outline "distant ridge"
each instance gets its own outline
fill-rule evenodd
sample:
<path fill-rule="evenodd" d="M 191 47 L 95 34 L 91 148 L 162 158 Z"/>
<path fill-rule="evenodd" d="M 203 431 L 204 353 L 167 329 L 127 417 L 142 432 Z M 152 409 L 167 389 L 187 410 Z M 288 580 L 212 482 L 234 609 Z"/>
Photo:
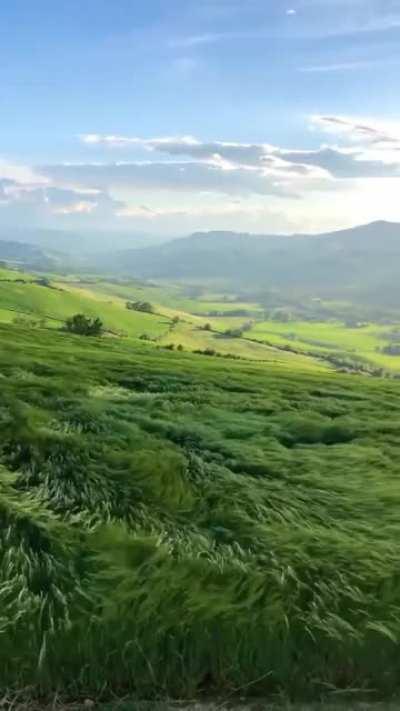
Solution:
<path fill-rule="evenodd" d="M 49 269 L 54 266 L 54 260 L 38 247 L 34 245 L 8 240 L 0 240 L 0 261 L 4 261 L 8 263 L 38 269 Z"/>
<path fill-rule="evenodd" d="M 122 274 L 151 279 L 167 279 L 196 280 L 217 279 L 238 285 L 253 285 L 258 287 L 288 289 L 315 295 L 326 295 L 345 298 L 346 294 L 358 295 L 364 299 L 389 298 L 390 302 L 400 300 L 400 224 L 379 221 L 348 229 L 314 235 L 255 235 L 231 232 L 219 232 L 197 233 L 156 246 L 143 249 L 130 250 L 108 255 L 107 259 L 98 263 L 100 268 Z"/>

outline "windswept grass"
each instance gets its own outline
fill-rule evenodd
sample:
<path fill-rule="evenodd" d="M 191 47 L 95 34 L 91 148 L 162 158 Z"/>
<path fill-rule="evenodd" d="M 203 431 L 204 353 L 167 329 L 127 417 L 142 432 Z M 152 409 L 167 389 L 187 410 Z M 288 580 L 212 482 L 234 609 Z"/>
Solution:
<path fill-rule="evenodd" d="M 317 697 L 339 690 L 364 690 L 373 698 L 398 691 L 400 619 L 400 384 L 396 382 L 289 369 L 273 363 L 266 365 L 165 351 L 117 339 L 86 339 L 39 329 L 35 332 L 0 324 L 0 686 L 97 694 L 103 689 L 149 697 L 185 697 L 212 690 L 225 694 L 242 687 L 254 693 Z"/>

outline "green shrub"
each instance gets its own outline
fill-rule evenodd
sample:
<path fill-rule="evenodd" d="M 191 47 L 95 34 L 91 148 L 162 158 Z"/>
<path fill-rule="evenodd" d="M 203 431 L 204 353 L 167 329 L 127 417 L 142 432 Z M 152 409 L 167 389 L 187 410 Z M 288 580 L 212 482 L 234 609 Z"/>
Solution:
<path fill-rule="evenodd" d="M 75 315 L 67 319 L 65 323 L 65 330 L 74 334 L 88 336 L 98 336 L 102 334 L 103 330 L 103 324 L 99 318 L 94 318 L 92 319 L 82 314 L 75 314 Z"/>

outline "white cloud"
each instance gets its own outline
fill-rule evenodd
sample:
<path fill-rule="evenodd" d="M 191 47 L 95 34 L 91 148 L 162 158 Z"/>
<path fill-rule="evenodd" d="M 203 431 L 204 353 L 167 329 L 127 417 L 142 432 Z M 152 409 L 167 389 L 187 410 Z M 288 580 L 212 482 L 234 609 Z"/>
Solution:
<path fill-rule="evenodd" d="M 337 115 L 315 115 L 310 118 L 312 128 L 350 140 L 368 145 L 373 144 L 383 148 L 400 147 L 400 122 L 393 122 L 383 121 L 367 118 L 359 118 Z"/>
<path fill-rule="evenodd" d="M 400 185 L 400 124 L 371 118 L 323 114 L 310 117 L 314 148 L 289 148 L 264 142 L 247 142 L 200 139 L 191 135 L 142 138 L 128 135 L 88 133 L 80 138 L 89 151 L 114 153 L 128 160 L 58 164 L 32 168 L 0 163 L 0 225 L 24 222 L 31 225 L 117 226 L 156 230 L 166 233 L 179 233 L 193 229 L 247 229 L 251 231 L 326 229 L 343 226 L 350 215 L 353 222 L 400 216 L 396 195 Z M 146 160 L 129 160 L 131 152 L 136 157 L 142 151 Z"/>
<path fill-rule="evenodd" d="M 136 173 L 149 174 L 156 171 L 162 172 L 168 184 L 168 173 L 171 179 L 178 165 L 181 173 L 187 171 L 187 176 L 196 172 L 203 177 L 202 186 L 215 190 L 215 182 L 219 180 L 222 192 L 237 190 L 241 184 L 243 190 L 258 192 L 277 192 L 278 187 L 283 194 L 288 181 L 294 181 L 299 178 L 320 180 L 328 177 L 341 178 L 397 177 L 399 173 L 400 155 L 389 155 L 385 150 L 371 155 L 370 147 L 392 147 L 397 138 L 380 127 L 371 125 L 365 122 L 336 116 L 312 116 L 311 126 L 319 131 L 337 134 L 366 145 L 352 149 L 323 145 L 318 149 L 304 151 L 286 149 L 270 145 L 219 141 L 201 141 L 191 136 L 142 139 L 136 137 L 89 135 L 82 138 L 88 144 L 104 145 L 110 148 L 135 146 L 160 154 L 183 158 L 190 162 L 149 163 L 146 168 L 131 163 L 131 173 L 136 168 Z M 193 187 L 187 178 L 185 182 L 189 187 Z"/>
<path fill-rule="evenodd" d="M 203 193 L 236 195 L 245 194 L 287 194 L 292 191 L 285 186 L 280 185 L 279 179 L 283 179 L 286 175 L 271 171 L 267 174 L 261 164 L 257 170 L 252 166 L 228 166 L 216 162 L 185 161 L 122 163 L 51 165 L 40 168 L 43 175 L 60 185 L 86 187 L 95 187 L 101 190 L 145 190 L 187 192 L 199 191 Z"/>
<path fill-rule="evenodd" d="M 33 168 L 29 166 L 8 161 L 0 158 L 0 180 L 5 179 L 18 182 L 22 184 L 47 184 L 48 180 L 43 176 L 36 173 Z"/>
<path fill-rule="evenodd" d="M 98 218 L 114 217 L 116 210 L 122 208 L 122 203 L 110 197 L 106 192 L 91 189 L 85 190 L 60 187 L 51 184 L 50 179 L 40 176 L 39 181 L 31 183 L 18 181 L 7 178 L 0 178 L 0 225 L 10 223 L 34 225 L 52 225 L 59 217 L 78 216 L 91 216 Z M 23 175 L 28 176 L 28 170 Z"/>
<path fill-rule="evenodd" d="M 205 34 L 191 35 L 187 36 L 173 39 L 169 40 L 168 45 L 172 48 L 189 48 L 196 47 L 201 45 L 212 44 L 224 39 L 225 35 L 224 33 L 203 33 Z"/>
<path fill-rule="evenodd" d="M 367 60 L 363 61 L 353 61 L 337 63 L 305 66 L 299 68 L 299 71 L 307 73 L 319 73 L 334 72 L 353 71 L 367 69 L 377 64 L 378 62 L 371 60 Z"/>

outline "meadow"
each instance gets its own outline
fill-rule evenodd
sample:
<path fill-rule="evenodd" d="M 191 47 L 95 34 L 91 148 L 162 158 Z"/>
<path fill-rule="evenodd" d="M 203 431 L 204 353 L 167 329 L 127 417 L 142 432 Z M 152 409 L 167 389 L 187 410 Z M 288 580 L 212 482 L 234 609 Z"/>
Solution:
<path fill-rule="evenodd" d="M 400 357 L 387 355 L 381 351 L 387 343 L 391 330 L 397 330 L 397 325 L 385 325 L 374 323 L 366 323 L 359 326 L 349 326 L 342 322 L 333 320 L 327 321 L 299 321 L 295 320 L 284 323 L 273 321 L 261 321 L 254 323 L 253 328 L 246 334 L 249 338 L 272 345 L 283 346 L 290 346 L 300 353 L 311 353 L 324 356 L 334 353 L 345 354 L 360 359 L 388 370 L 400 371 Z"/>
<path fill-rule="evenodd" d="M 232 360 L 167 350 L 133 339 L 78 337 L 45 328 L 0 323 L 0 502 L 2 514 L 0 521 L 0 688 L 7 690 L 34 686 L 38 693 L 89 694 L 93 697 L 133 694 L 141 698 L 190 698 L 207 693 L 321 698 L 347 691 L 387 697 L 398 691 L 400 617 L 399 554 L 400 518 L 400 382 L 286 367 L 281 364 Z"/>
<path fill-rule="evenodd" d="M 242 359 L 282 363 L 294 368 L 327 369 L 346 367 L 352 370 L 374 371 L 379 370 L 395 374 L 400 372 L 400 354 L 389 354 L 383 350 L 392 342 L 392 331 L 396 337 L 400 327 L 396 322 L 388 324 L 369 322 L 352 325 L 331 317 L 324 321 L 290 319 L 286 321 L 266 320 L 264 307 L 253 301 L 241 301 L 240 297 L 191 286 L 78 276 L 34 275 L 12 270 L 0 269 L 0 322 L 11 322 L 16 319 L 44 320 L 47 327 L 59 329 L 67 318 L 80 311 L 89 317 L 100 317 L 109 335 L 134 339 L 144 338 L 158 345 L 178 347 L 191 351 L 209 351 Z M 149 302 L 154 310 L 151 314 L 127 309 L 125 304 L 136 300 Z"/>
<path fill-rule="evenodd" d="M 189 305 L 178 286 L 163 287 L 117 284 L 105 281 L 78 281 L 67 278 L 63 280 L 50 279 L 11 270 L 3 270 L 0 274 L 0 322 L 25 321 L 25 325 L 41 322 L 48 328 L 59 330 L 67 318 L 80 312 L 91 318 L 98 316 L 102 319 L 107 335 L 137 340 L 143 338 L 158 345 L 179 347 L 191 351 L 206 350 L 243 359 L 285 363 L 290 367 L 323 368 L 323 364 L 305 356 L 288 353 L 261 343 L 253 343 L 245 339 L 225 337 L 224 333 L 227 329 L 241 327 L 244 317 L 229 316 L 229 309 L 237 308 L 236 304 L 230 305 L 225 302 L 201 302 L 207 314 L 211 306 L 223 313 L 228 308 L 228 315 L 216 317 L 201 316 L 183 309 Z M 149 300 L 155 313 L 146 313 L 126 308 L 127 301 L 136 299 Z M 204 330 L 206 323 L 212 328 L 208 331 Z"/>

